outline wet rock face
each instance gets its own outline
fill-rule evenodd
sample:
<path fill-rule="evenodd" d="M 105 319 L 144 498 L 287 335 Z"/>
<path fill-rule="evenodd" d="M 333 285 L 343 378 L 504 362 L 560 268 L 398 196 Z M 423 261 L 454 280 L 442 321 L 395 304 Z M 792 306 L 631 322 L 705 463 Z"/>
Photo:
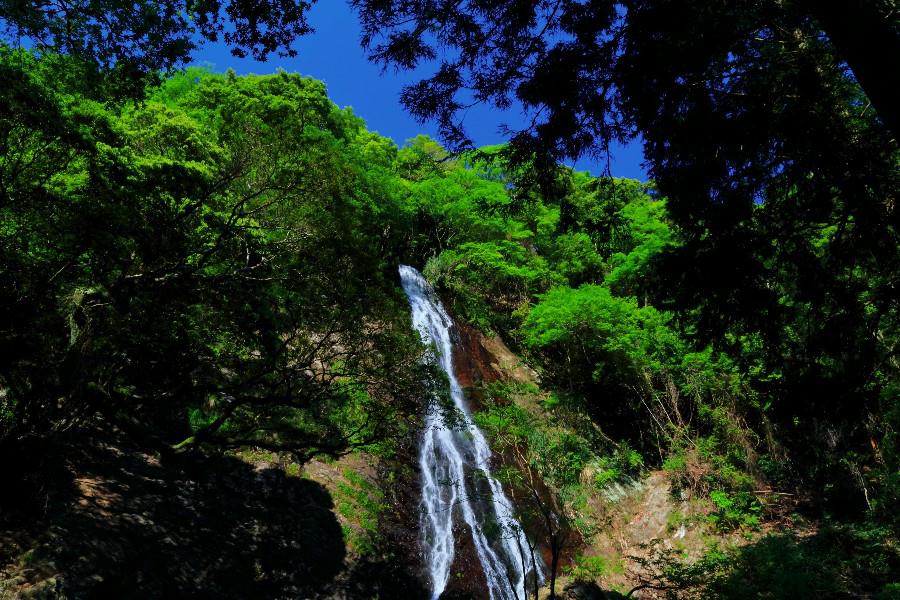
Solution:
<path fill-rule="evenodd" d="M 491 383 L 501 379 L 501 374 L 495 366 L 496 361 L 483 343 L 484 335 L 479 331 L 469 326 L 457 323 L 454 329 L 454 366 L 457 378 L 462 388 L 469 388 L 486 383 Z"/>
<path fill-rule="evenodd" d="M 454 371 L 459 383 L 465 389 L 466 402 L 473 411 L 480 410 L 481 385 L 502 381 L 537 382 L 538 378 L 536 373 L 525 365 L 504 343 L 499 337 L 488 337 L 479 330 L 454 319 L 455 325 L 452 331 L 454 345 L 453 350 Z M 447 588 L 440 600 L 487 600 L 489 596 L 486 587 L 486 581 L 468 527 L 462 520 L 458 519 L 456 535 L 456 555 Z M 513 456 L 495 453 L 493 461 L 496 465 L 513 466 L 518 464 Z M 522 522 L 523 526 L 531 539 L 540 540 L 540 528 L 534 523 Z M 514 503 L 520 498 L 524 498 L 524 491 L 510 489 L 504 486 Z M 549 560 L 549 549 L 539 545 L 536 551 L 547 564 Z"/>
<path fill-rule="evenodd" d="M 404 437 L 394 458 L 381 462 L 377 473 L 389 507 L 383 514 L 379 527 L 382 537 L 377 560 L 370 560 L 356 566 L 358 585 L 354 588 L 347 588 L 337 597 L 349 600 L 357 598 L 408 598 L 412 600 L 430 597 L 430 584 L 424 564 L 420 539 L 420 511 L 421 493 L 417 454 L 421 431 L 415 431 Z"/>
<path fill-rule="evenodd" d="M 593 582 L 574 582 L 565 586 L 562 596 L 563 600 L 616 600 L 626 598 L 621 594 L 614 591 L 603 591 Z"/>
<path fill-rule="evenodd" d="M 499 336 L 487 336 L 478 329 L 457 321 L 453 330 L 455 375 L 465 390 L 466 400 L 473 411 L 480 410 L 481 392 L 480 385 L 502 381 L 535 384 L 539 383 L 539 375 L 508 348 Z M 523 527 L 529 539 L 537 545 L 535 552 L 546 566 L 551 563 L 551 551 L 547 542 L 543 521 L 532 509 L 532 519 L 527 518 L 528 511 L 521 515 Z M 560 567 L 570 564 L 579 550 L 583 545 L 583 541 L 577 531 L 571 531 L 568 544 L 560 556 Z M 493 463 L 498 466 L 512 467 L 524 472 L 530 468 L 521 462 L 511 451 L 500 453 L 494 452 Z M 515 505 L 524 506 L 531 502 L 531 492 L 526 489 L 504 485 L 505 491 Z M 544 484 L 536 473 L 532 473 L 537 492 L 547 506 L 552 504 L 552 493 Z M 477 558 L 473 558 L 472 567 L 478 568 Z"/>
<path fill-rule="evenodd" d="M 459 382 L 465 388 L 498 381 L 516 381 L 522 383 L 537 383 L 539 379 L 537 373 L 529 367 L 515 354 L 510 350 L 499 336 L 490 337 L 470 326 L 456 322 L 454 329 L 454 367 Z"/>
<path fill-rule="evenodd" d="M 461 518 L 457 518 L 454 530 L 454 534 L 456 542 L 454 560 L 447 586 L 439 600 L 488 600 L 487 582 L 477 555 L 471 532 L 468 526 Z"/>

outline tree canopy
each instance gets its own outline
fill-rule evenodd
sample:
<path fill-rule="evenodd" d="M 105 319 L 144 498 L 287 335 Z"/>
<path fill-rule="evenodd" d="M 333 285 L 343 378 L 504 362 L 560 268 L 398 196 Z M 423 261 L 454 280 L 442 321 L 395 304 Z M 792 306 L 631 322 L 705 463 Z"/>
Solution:
<path fill-rule="evenodd" d="M 395 243 L 385 233 L 403 213 L 402 200 L 385 182 L 397 151 L 392 143 L 366 131 L 360 119 L 330 103 L 320 82 L 286 74 L 242 78 L 193 70 L 168 80 L 140 104 L 104 105 L 82 97 L 63 75 L 69 62 L 60 57 L 38 61 L 27 52 L 3 50 L 0 61 L 6 84 L 0 95 L 0 122 L 4 151 L 0 161 L 0 209 L 3 294 L 0 437 L 14 439 L 65 431 L 100 413 L 113 422 L 164 442 L 281 448 L 298 454 L 340 453 L 349 447 L 381 440 L 417 408 L 428 380 L 418 363 L 419 345 L 408 327 L 404 300 L 393 285 Z"/>
<path fill-rule="evenodd" d="M 827 514 L 869 515 L 897 531 L 900 490 L 900 252 L 897 13 L 891 2 L 612 0 L 354 0 L 372 59 L 386 66 L 434 68 L 431 76 L 403 91 L 402 102 L 414 116 L 438 121 L 448 147 L 421 135 L 400 148 L 330 101 L 323 83 L 294 74 L 247 76 L 178 69 L 201 40 L 223 37 L 237 55 L 292 52 L 291 41 L 311 30 L 305 16 L 314 2 L 254 1 L 0 3 L 7 41 L 27 41 L 28 49 L 0 46 L 0 369 L 0 449 L 78 429 L 88 423 L 108 423 L 149 444 L 171 450 L 254 447 L 293 452 L 300 461 L 397 439 L 440 389 L 440 380 L 420 361 L 427 351 L 411 330 L 395 267 L 401 260 L 420 265 L 459 320 L 502 335 L 542 373 L 547 411 L 574 406 L 593 423 L 590 441 L 573 433 L 529 436 L 567 460 L 553 479 L 575 486 L 594 447 L 611 442 L 632 467 L 650 459 L 674 473 L 674 482 L 706 492 L 723 513 L 750 511 L 759 480 L 808 493 Z M 652 183 L 581 173 L 559 165 L 564 158 L 607 152 L 611 142 L 641 139 Z M 530 122 L 501 147 L 473 149 L 461 117 L 475 103 L 524 107 Z"/>
<path fill-rule="evenodd" d="M 249 56 L 264 61 L 272 52 L 282 56 L 295 56 L 292 44 L 296 38 L 312 31 L 307 21 L 307 12 L 316 1 L 274 0 L 179 0 L 174 2 L 105 0 L 86 2 L 23 2 L 16 0 L 3 0 L 0 4 L 0 26 L 4 29 L 7 40 L 25 40 L 39 50 L 66 54 L 116 76 L 111 83 L 125 95 L 141 94 L 145 77 L 156 78 L 160 72 L 188 64 L 192 52 L 204 41 L 222 40 L 229 45 L 234 56 Z"/>
<path fill-rule="evenodd" d="M 737 352 L 746 339 L 757 339 L 754 355 L 783 376 L 797 410 L 846 415 L 854 423 L 879 402 L 870 388 L 880 367 L 891 362 L 895 349 L 889 342 L 898 324 L 898 193 L 897 85 L 886 91 L 900 55 L 900 29 L 892 3 L 771 2 L 609 1 L 469 1 L 359 0 L 353 4 L 359 9 L 372 59 L 404 68 L 433 68 L 431 76 L 405 89 L 402 102 L 417 118 L 437 120 L 446 139 L 462 148 L 470 144 L 461 117 L 472 102 L 505 108 L 519 102 L 533 119 L 525 129 L 511 134 L 507 156 L 513 165 L 532 165 L 552 174 L 539 180 L 544 198 L 558 193 L 554 166 L 561 158 L 605 152 L 610 142 L 640 136 L 651 176 L 682 241 L 657 257 L 657 280 L 637 280 L 661 305 L 681 314 L 681 326 L 698 340 Z M 596 227 L 616 227 L 598 214 Z M 633 265 L 620 263 L 622 278 Z"/>

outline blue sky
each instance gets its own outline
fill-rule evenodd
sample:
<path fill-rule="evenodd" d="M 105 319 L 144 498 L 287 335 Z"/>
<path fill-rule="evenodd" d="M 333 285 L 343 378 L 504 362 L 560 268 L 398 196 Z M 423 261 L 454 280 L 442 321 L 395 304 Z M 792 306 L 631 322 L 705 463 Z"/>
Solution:
<path fill-rule="evenodd" d="M 369 128 L 393 139 L 399 144 L 421 132 L 438 138 L 436 128 L 432 123 L 419 124 L 405 112 L 399 102 L 399 95 L 403 86 L 419 79 L 422 74 L 388 71 L 382 74 L 381 67 L 369 62 L 359 44 L 360 32 L 358 21 L 346 3 L 340 0 L 324 0 L 314 5 L 309 19 L 317 32 L 300 39 L 295 46 L 299 55 L 293 58 L 272 57 L 265 63 L 233 57 L 224 43 L 208 44 L 194 53 L 194 65 L 211 65 L 215 71 L 223 71 L 230 67 L 240 74 L 273 72 L 279 68 L 311 76 L 326 82 L 331 100 L 342 106 L 349 106 L 367 122 Z M 522 121 L 521 115 L 516 109 L 502 113 L 488 107 L 479 107 L 469 111 L 464 118 L 467 132 L 478 146 L 503 142 L 499 127 L 503 122 L 515 129 Z M 646 179 L 646 173 L 641 164 L 643 159 L 639 143 L 615 149 L 610 171 L 616 176 Z M 582 159 L 576 165 L 577 169 L 600 173 L 605 166 L 590 159 Z"/>

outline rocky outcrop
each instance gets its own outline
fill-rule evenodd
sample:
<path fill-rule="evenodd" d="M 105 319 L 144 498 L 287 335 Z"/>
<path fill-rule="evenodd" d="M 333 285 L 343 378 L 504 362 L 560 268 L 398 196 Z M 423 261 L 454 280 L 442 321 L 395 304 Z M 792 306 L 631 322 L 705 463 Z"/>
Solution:
<path fill-rule="evenodd" d="M 479 330 L 465 324 L 457 323 L 454 356 L 456 375 L 463 387 L 471 387 L 484 383 L 490 383 L 503 380 L 524 383 L 535 383 L 539 381 L 538 374 L 513 353 L 498 335 L 487 336 Z"/>

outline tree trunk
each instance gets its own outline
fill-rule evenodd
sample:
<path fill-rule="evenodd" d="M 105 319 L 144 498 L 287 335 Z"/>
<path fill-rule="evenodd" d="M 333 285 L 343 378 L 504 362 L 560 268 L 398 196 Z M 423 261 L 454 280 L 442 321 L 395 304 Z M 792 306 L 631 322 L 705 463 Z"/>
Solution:
<path fill-rule="evenodd" d="M 553 600 L 556 599 L 555 585 L 559 560 L 561 549 L 559 544 L 554 539 L 551 545 L 550 593 L 549 600 Z"/>
<path fill-rule="evenodd" d="M 805 4 L 810 13 L 818 22 L 842 58 L 846 61 L 881 120 L 893 134 L 896 140 L 900 140 L 900 86 L 897 81 L 900 74 L 900 28 L 895 14 L 886 14 L 880 10 L 876 0 L 806 0 Z"/>

